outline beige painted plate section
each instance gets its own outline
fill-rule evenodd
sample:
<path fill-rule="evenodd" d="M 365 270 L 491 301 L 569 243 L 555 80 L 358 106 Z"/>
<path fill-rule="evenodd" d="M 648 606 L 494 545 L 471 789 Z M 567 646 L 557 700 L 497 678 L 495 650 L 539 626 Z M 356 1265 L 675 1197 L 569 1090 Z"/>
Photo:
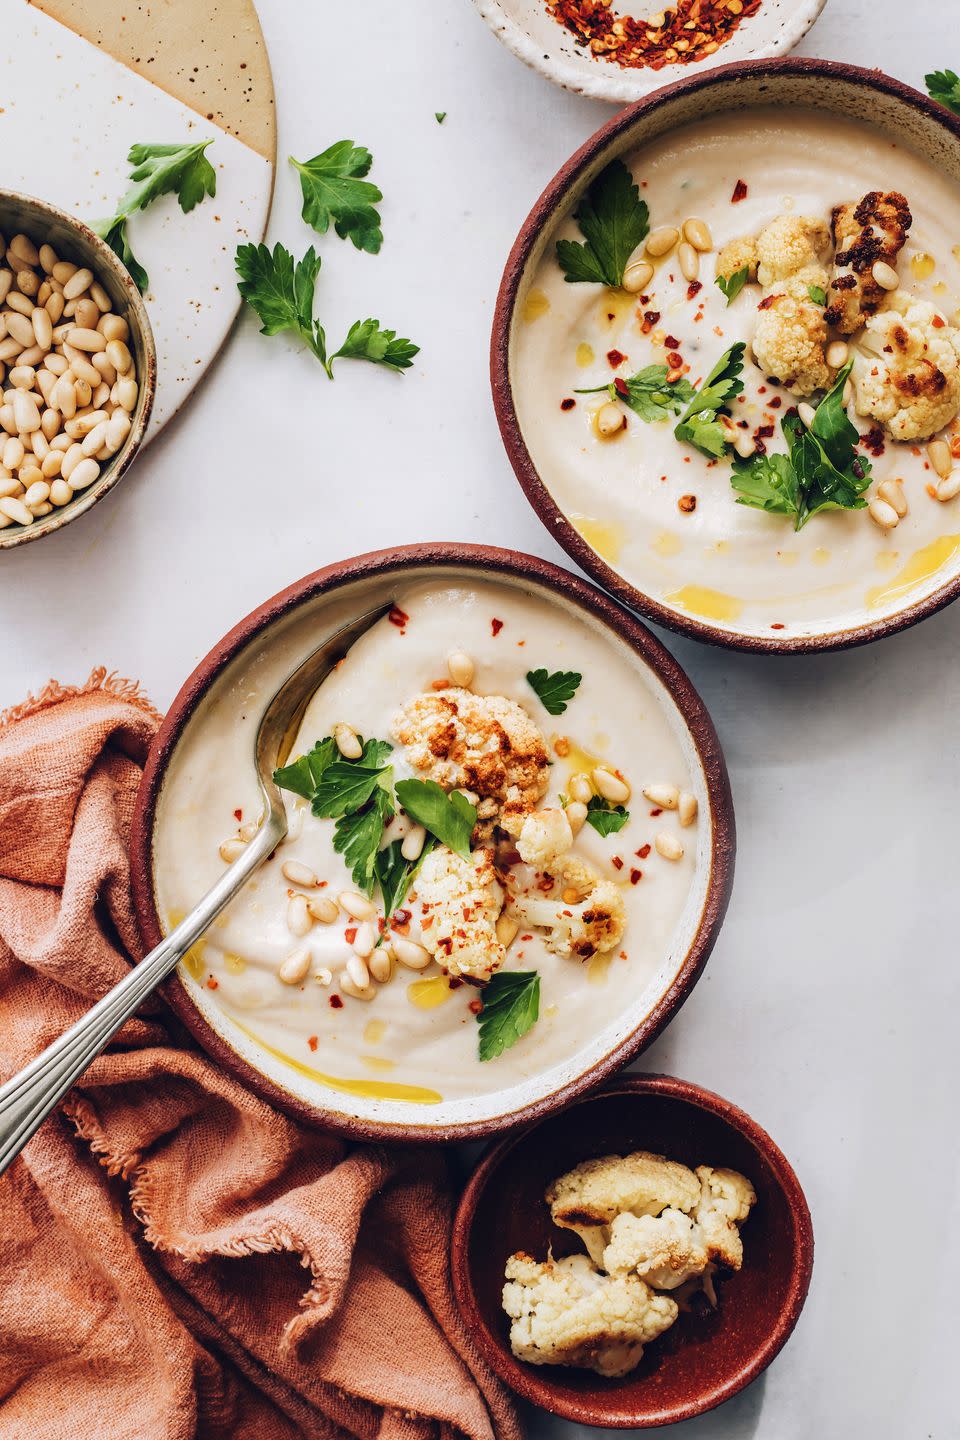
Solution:
<path fill-rule="evenodd" d="M 155 435 L 183 403 L 218 353 L 240 308 L 232 259 L 237 243 L 262 240 L 268 219 L 274 176 L 276 135 L 272 80 L 259 22 L 250 0 L 159 0 L 151 5 L 124 0 L 97 0 L 95 7 L 72 0 L 44 0 L 43 10 L 22 0 L 0 0 L 4 45 L 0 55 L 0 142 L 4 185 L 52 202 L 89 223 L 111 213 L 128 182 L 127 152 L 133 142 L 213 140 L 207 154 L 217 173 L 217 193 L 184 216 L 174 196 L 167 196 L 129 222 L 130 243 L 151 277 L 145 299 L 155 335 L 158 359 L 157 395 L 147 439 Z M 44 75 L 44 104 L 37 105 L 36 76 Z"/>

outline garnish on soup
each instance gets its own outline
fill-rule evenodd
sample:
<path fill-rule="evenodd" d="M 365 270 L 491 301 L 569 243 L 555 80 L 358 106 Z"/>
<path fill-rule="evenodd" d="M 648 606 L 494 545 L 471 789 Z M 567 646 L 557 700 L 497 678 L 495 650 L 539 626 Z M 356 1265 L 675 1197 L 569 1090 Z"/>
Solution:
<path fill-rule="evenodd" d="M 623 161 L 615 160 L 594 180 L 580 202 L 575 217 L 584 239 L 582 243 L 564 239 L 557 241 L 557 258 L 567 282 L 595 282 L 615 289 L 621 286 L 627 262 L 649 232 L 649 217 L 647 205 L 640 197 L 639 190 Z"/>

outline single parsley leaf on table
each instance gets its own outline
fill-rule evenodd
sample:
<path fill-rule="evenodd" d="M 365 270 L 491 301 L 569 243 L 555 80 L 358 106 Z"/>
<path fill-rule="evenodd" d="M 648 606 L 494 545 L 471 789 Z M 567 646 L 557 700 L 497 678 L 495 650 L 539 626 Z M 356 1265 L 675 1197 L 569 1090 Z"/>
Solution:
<path fill-rule="evenodd" d="M 447 112 L 435 112 L 435 119 L 437 123 L 442 125 L 446 117 Z"/>
<path fill-rule="evenodd" d="M 497 971 L 483 989 L 482 1006 L 477 1016 L 479 1024 L 478 1053 L 481 1062 L 500 1056 L 504 1050 L 511 1047 L 531 1029 L 539 1017 L 540 993 L 540 977 L 537 971 Z"/>
<path fill-rule="evenodd" d="M 125 266 L 138 290 L 142 293 L 146 291 L 149 281 L 148 273 L 132 251 L 127 233 L 127 216 L 121 215 L 92 225 L 94 230 L 110 247 Z"/>
<path fill-rule="evenodd" d="M 667 381 L 668 367 L 664 364 L 651 364 L 630 377 L 618 379 L 603 386 L 574 390 L 575 394 L 607 393 L 612 401 L 620 400 L 647 422 L 661 422 L 667 420 L 670 414 L 678 414 L 696 393 L 688 380 L 682 377 L 671 383 Z"/>
<path fill-rule="evenodd" d="M 289 160 L 299 173 L 303 198 L 302 219 L 320 234 L 325 234 L 332 222 L 339 238 L 349 238 L 357 249 L 373 254 L 379 253 L 383 239 L 380 215 L 374 207 L 383 197 L 379 187 L 364 179 L 371 167 L 373 157 L 367 149 L 343 139 L 308 161 L 300 162 L 290 155 Z"/>
<path fill-rule="evenodd" d="M 394 330 L 381 328 L 378 319 L 367 319 L 353 323 L 344 342 L 331 358 L 331 362 L 338 357 L 364 359 L 384 366 L 398 372 L 410 367 L 420 347 L 406 338 L 398 338 Z"/>
<path fill-rule="evenodd" d="M 602 836 L 619 832 L 629 819 L 629 812 L 623 805 L 613 805 L 602 797 L 594 795 L 588 803 L 586 821 Z"/>
<path fill-rule="evenodd" d="M 577 672 L 549 672 L 544 668 L 527 672 L 526 679 L 540 699 L 545 709 L 552 715 L 558 715 L 564 713 L 569 702 L 573 697 L 582 680 L 582 675 Z"/>
<path fill-rule="evenodd" d="M 213 140 L 189 144 L 133 144 L 126 159 L 133 168 L 130 175 L 131 184 L 118 204 L 114 216 L 96 223 L 92 228 L 114 251 L 125 265 L 139 290 L 144 293 L 149 282 L 148 274 L 132 252 L 126 228 L 128 219 L 134 212 L 144 209 L 165 194 L 176 193 L 182 210 L 188 214 L 206 195 L 214 196 L 216 192 L 216 174 L 204 152 Z"/>
<path fill-rule="evenodd" d="M 749 278 L 749 267 L 745 266 L 728 276 L 716 275 L 716 284 L 726 298 L 728 308 L 742 291 Z"/>
<path fill-rule="evenodd" d="M 316 282 L 321 266 L 320 258 L 311 246 L 301 260 L 295 262 L 291 253 L 278 242 L 272 252 L 263 244 L 251 244 L 239 245 L 234 262 L 239 275 L 238 288 L 241 295 L 261 319 L 261 333 L 269 335 L 290 331 L 304 341 L 332 379 L 332 363 L 327 358 L 325 333 L 320 323 L 312 318 Z"/>
<path fill-rule="evenodd" d="M 674 431 L 677 439 L 691 444 L 712 458 L 722 458 L 727 452 L 729 445 L 726 430 L 717 417 L 744 388 L 739 376 L 742 372 L 745 344 L 738 341 L 724 353 L 706 378 L 702 387 L 694 394 Z"/>
<path fill-rule="evenodd" d="M 956 114 L 960 114 L 960 77 L 952 70 L 931 72 L 924 77 L 929 96 Z"/>
<path fill-rule="evenodd" d="M 625 267 L 635 249 L 645 238 L 649 230 L 649 212 L 626 165 L 621 160 L 613 160 L 592 183 L 580 201 L 574 216 L 584 239 L 583 243 L 562 239 L 557 241 L 557 257 L 567 283 L 590 282 L 617 288 L 621 286 Z"/>
<path fill-rule="evenodd" d="M 409 816 L 443 844 L 463 858 L 470 859 L 470 839 L 477 820 L 476 809 L 460 791 L 445 792 L 435 781 L 408 779 L 397 782 L 396 795 L 399 803 Z"/>

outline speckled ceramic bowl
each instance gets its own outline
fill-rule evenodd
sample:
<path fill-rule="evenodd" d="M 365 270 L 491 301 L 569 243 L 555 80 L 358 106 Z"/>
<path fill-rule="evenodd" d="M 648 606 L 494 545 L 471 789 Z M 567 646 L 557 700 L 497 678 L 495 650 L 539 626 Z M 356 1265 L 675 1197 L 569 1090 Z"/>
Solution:
<path fill-rule="evenodd" d="M 751 61 L 685 79 L 622 112 L 593 135 L 560 170 L 532 208 L 507 261 L 495 310 L 491 346 L 491 377 L 494 402 L 506 450 L 522 488 L 549 531 L 579 565 L 613 595 L 648 618 L 697 639 L 751 651 L 790 653 L 836 649 L 865 643 L 916 623 L 943 607 L 960 593 L 960 545 L 916 581 L 896 575 L 882 586 L 881 600 L 869 598 L 878 576 L 857 573 L 857 593 L 851 588 L 822 619 L 792 615 L 788 602 L 771 601 L 773 613 L 751 620 L 708 618 L 672 603 L 652 566 L 626 574 L 584 539 L 552 494 L 552 475 L 536 464 L 525 436 L 514 394 L 515 361 L 524 305 L 539 261 L 588 185 L 607 164 L 692 122 L 773 105 L 782 116 L 795 107 L 871 125 L 892 147 L 909 147 L 941 175 L 960 185 L 960 120 L 922 94 L 878 72 L 821 60 L 801 58 L 775 61 Z M 945 505 L 941 519 L 943 536 L 958 525 Z M 691 571 L 694 581 L 706 587 L 713 582 Z M 864 189 L 877 176 L 864 176 Z"/>
<path fill-rule="evenodd" d="M 615 1428 L 652 1428 L 685 1420 L 716 1407 L 756 1379 L 782 1349 L 797 1322 L 809 1287 L 813 1263 L 813 1234 L 808 1205 L 790 1164 L 767 1133 L 734 1104 L 692 1083 L 661 1075 L 628 1075 L 545 1121 L 489 1148 L 468 1183 L 456 1215 L 453 1236 L 453 1279 L 459 1307 L 485 1359 L 502 1379 L 527 1400 L 578 1424 Z M 647 1348 L 639 1367 L 623 1379 L 606 1379 L 590 1371 L 553 1366 L 539 1367 L 516 1360 L 509 1347 L 509 1322 L 501 1306 L 505 1260 L 518 1250 L 545 1259 L 549 1247 L 557 1257 L 584 1251 L 576 1236 L 553 1225 L 543 1197 L 547 1183 L 585 1159 L 646 1148 L 692 1166 L 706 1164 L 739 1170 L 752 1182 L 759 1200 L 742 1228 L 744 1259 L 742 1271 L 718 1278 L 718 1310 L 683 1314 L 667 1332 Z"/>
<path fill-rule="evenodd" d="M 206 987 L 182 968 L 165 990 L 172 1008 L 214 1059 L 275 1105 L 304 1120 L 362 1139 L 440 1141 L 487 1135 L 546 1114 L 616 1071 L 654 1039 L 680 1007 L 703 969 L 723 919 L 732 881 L 735 842 L 732 803 L 724 762 L 713 725 L 685 674 L 647 629 L 584 581 L 535 557 L 486 547 L 439 543 L 378 552 L 341 562 L 308 576 L 258 607 L 209 652 L 175 698 L 152 748 L 140 790 L 131 843 L 132 885 L 145 946 L 153 946 L 162 938 L 154 885 L 154 833 L 161 816 L 164 783 L 182 741 L 217 705 L 243 705 L 252 674 L 269 674 L 271 648 L 307 655 L 329 633 L 370 608 L 392 600 L 398 585 L 415 580 L 462 583 L 484 580 L 526 594 L 538 594 L 551 606 L 583 621 L 597 633 L 597 645 L 612 644 L 635 670 L 687 756 L 693 789 L 698 794 L 700 818 L 689 843 L 697 847 L 690 893 L 655 972 L 640 992 L 628 996 L 612 1022 L 599 1033 L 585 1034 L 580 1050 L 550 1067 L 502 1088 L 428 1105 L 411 1100 L 354 1094 L 326 1083 L 323 1074 L 269 1053 L 231 1021 Z"/>
<path fill-rule="evenodd" d="M 0 548 L 10 548 L 47 536 L 93 508 L 126 473 L 142 443 L 154 398 L 156 375 L 156 354 L 151 326 L 143 300 L 123 264 L 106 243 L 78 219 L 44 201 L 10 191 L 0 190 L 0 233 L 7 242 L 17 233 L 25 233 L 38 247 L 45 242 L 53 246 L 60 258 L 90 269 L 112 299 L 115 312 L 127 320 L 130 333 L 128 344 L 134 357 L 139 388 L 137 403 L 131 417 L 131 429 L 119 452 L 103 464 L 98 479 L 63 506 L 28 525 L 11 524 L 0 531 Z"/>
<path fill-rule="evenodd" d="M 713 55 L 685 64 L 668 64 L 660 68 L 626 68 L 593 52 L 551 14 L 545 0 L 473 0 L 481 14 L 498 38 L 522 61 L 562 87 L 587 97 L 619 104 L 635 101 L 652 91 L 725 63 L 785 55 L 801 40 L 823 10 L 826 0 L 762 0 L 758 12 L 744 19 Z M 671 8 L 654 0 L 611 0 L 611 10 L 617 15 L 643 19 Z"/>

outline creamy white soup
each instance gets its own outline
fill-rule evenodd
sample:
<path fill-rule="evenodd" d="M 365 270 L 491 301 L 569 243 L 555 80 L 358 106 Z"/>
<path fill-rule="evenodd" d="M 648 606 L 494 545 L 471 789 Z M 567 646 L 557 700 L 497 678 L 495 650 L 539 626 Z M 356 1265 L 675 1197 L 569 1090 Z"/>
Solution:
<path fill-rule="evenodd" d="M 424 753 L 410 744 L 409 720 L 449 704 L 468 716 L 491 699 L 543 747 L 542 782 L 501 808 L 466 788 L 480 816 L 471 854 L 489 854 L 500 893 L 470 954 L 436 940 L 445 920 L 438 902 L 451 852 L 437 842 L 388 921 L 380 888 L 364 890 L 336 845 L 336 821 L 315 816 L 307 799 L 286 790 L 291 833 L 189 955 L 184 979 L 215 1024 L 282 1083 L 337 1091 L 358 1100 L 427 1107 L 504 1090 L 569 1063 L 601 1038 L 628 1031 L 655 1004 L 684 958 L 698 919 L 709 869 L 711 809 L 689 734 L 658 681 L 614 635 L 537 593 L 495 584 L 406 582 L 392 596 L 397 608 L 368 631 L 320 688 L 307 709 L 289 759 L 294 762 L 345 724 L 364 741 L 381 740 L 394 816 L 386 822 L 379 849 L 409 838 L 413 825 L 392 788 L 426 775 Z M 173 756 L 158 806 L 154 845 L 156 898 L 164 927 L 171 927 L 223 871 L 259 818 L 251 755 L 257 720 L 278 683 L 322 637 L 367 606 L 354 600 L 352 611 L 329 601 L 320 627 L 303 619 L 275 626 L 228 667 L 194 715 Z M 478 1058 L 479 1009 L 493 971 L 539 974 L 539 1017 L 521 1038 L 491 1059 Z M 589 919 L 574 926 L 570 911 L 596 883 L 623 923 L 612 934 L 595 931 L 581 953 L 560 953 L 536 902 L 554 902 L 580 937 L 589 931 Z M 569 826 L 563 869 L 520 860 L 529 813 L 548 817 L 539 838 Z M 562 713 L 550 714 L 526 676 L 534 670 L 582 676 Z M 597 794 L 592 776 L 601 771 L 628 787 L 627 817 Z M 611 811 L 622 828 L 601 835 L 582 809 Z M 533 898 L 534 919 L 505 923 L 516 896 Z M 472 663 L 469 690 L 451 682 L 452 656 Z M 404 947 L 419 968 L 374 959 Z M 306 967 L 293 984 L 281 977 L 292 954 Z M 444 751 L 429 726 L 423 731 L 432 762 Z M 572 792 L 592 797 L 578 813 Z M 369 930 L 387 942 L 369 951 Z M 456 776 L 440 781 L 445 800 Z"/>
<path fill-rule="evenodd" d="M 824 301 L 816 283 L 803 303 L 828 307 L 845 293 L 831 289 L 841 245 L 832 232 L 834 207 L 857 204 L 870 191 L 902 193 L 912 217 L 904 242 L 891 257 L 897 289 L 881 296 L 880 315 L 925 303 L 926 332 L 954 338 L 960 292 L 960 199 L 955 182 L 912 151 L 866 125 L 792 108 L 724 114 L 671 133 L 624 158 L 649 209 L 651 232 L 699 217 L 711 233 L 694 283 L 683 275 L 677 245 L 659 259 L 637 251 L 655 270 L 641 294 L 564 280 L 552 237 L 521 296 L 509 366 L 520 426 L 538 474 L 574 526 L 601 558 L 638 588 L 677 613 L 737 631 L 770 636 L 827 632 L 895 612 L 955 574 L 960 564 L 960 502 L 951 447 L 960 454 L 955 429 L 946 420 L 921 438 L 899 440 L 849 393 L 848 413 L 865 440 L 857 449 L 873 468 L 864 502 L 889 494 L 902 515 L 882 506 L 815 515 L 798 531 L 789 517 L 739 505 L 730 481 L 732 455 L 714 460 L 673 435 L 678 416 L 649 424 L 623 404 L 625 426 L 608 438 L 598 432 L 597 413 L 616 396 L 577 393 L 660 363 L 680 369 L 686 382 L 697 386 L 732 343 L 753 341 L 760 312 L 778 286 L 749 280 L 730 305 L 715 281 L 719 255 L 730 242 L 760 234 L 781 216 L 812 217 L 831 237 L 819 258 L 828 278 Z M 787 451 L 779 424 L 790 408 L 823 396 L 772 381 L 747 350 L 743 393 L 729 405 L 733 423 L 769 451 Z M 867 329 L 843 334 L 828 323 L 825 343 L 846 342 L 861 384 L 889 358 Z M 556 235 L 580 242 L 582 235 L 572 215 L 564 220 Z M 947 379 L 960 401 L 960 378 L 950 370 Z"/>

